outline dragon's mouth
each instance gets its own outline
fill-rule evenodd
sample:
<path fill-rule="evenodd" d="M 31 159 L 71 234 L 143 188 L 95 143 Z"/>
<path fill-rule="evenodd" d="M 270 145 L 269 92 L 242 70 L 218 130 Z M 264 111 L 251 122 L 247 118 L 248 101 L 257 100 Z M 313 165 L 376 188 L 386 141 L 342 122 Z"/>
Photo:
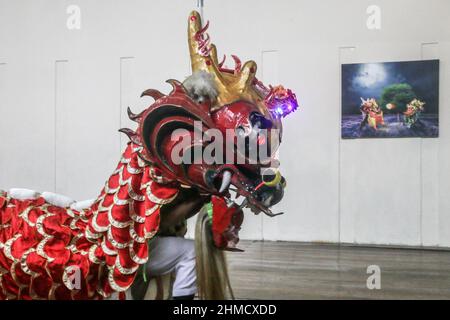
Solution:
<path fill-rule="evenodd" d="M 269 216 L 275 216 L 283 213 L 273 214 L 270 208 L 282 199 L 284 192 L 284 186 L 285 182 L 284 178 L 275 171 L 271 169 L 262 169 L 259 167 L 252 167 L 240 165 L 230 165 L 223 168 L 214 180 L 214 185 L 219 194 L 223 195 L 231 200 L 231 190 L 236 194 L 236 198 L 240 196 L 245 198 L 241 204 L 238 204 L 241 209 L 247 207 L 251 209 L 256 214 L 263 212 Z"/>
<path fill-rule="evenodd" d="M 230 251 L 243 251 L 235 246 L 239 243 L 239 233 L 243 218 L 243 209 L 246 207 L 256 214 L 262 212 L 271 217 L 282 214 L 282 213 L 273 214 L 270 208 L 282 199 L 284 192 L 285 179 L 276 171 L 272 171 L 268 168 L 264 169 L 256 166 L 251 167 L 242 165 L 224 165 L 219 170 L 213 182 L 216 193 L 216 198 L 220 198 L 223 204 L 222 207 L 224 211 L 230 220 L 226 224 L 227 228 L 215 230 L 215 242 L 216 246 L 222 249 Z M 240 197 L 245 197 L 242 202 L 238 203 Z M 231 196 L 235 192 L 235 199 Z M 220 223 L 215 224 L 220 225 Z"/>

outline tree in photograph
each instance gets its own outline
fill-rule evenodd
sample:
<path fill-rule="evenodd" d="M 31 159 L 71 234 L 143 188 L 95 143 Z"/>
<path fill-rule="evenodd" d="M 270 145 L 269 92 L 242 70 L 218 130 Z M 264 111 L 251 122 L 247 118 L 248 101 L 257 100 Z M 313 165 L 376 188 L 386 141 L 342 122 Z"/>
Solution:
<path fill-rule="evenodd" d="M 400 113 L 406 111 L 407 104 L 417 97 L 415 93 L 410 85 L 406 83 L 399 83 L 388 86 L 383 89 L 380 100 L 381 107 L 388 112 Z"/>

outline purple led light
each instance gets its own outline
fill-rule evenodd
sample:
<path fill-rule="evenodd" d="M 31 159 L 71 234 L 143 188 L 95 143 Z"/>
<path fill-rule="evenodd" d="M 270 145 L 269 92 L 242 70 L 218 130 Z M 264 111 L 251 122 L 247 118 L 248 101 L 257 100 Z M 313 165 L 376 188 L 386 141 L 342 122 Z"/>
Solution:
<path fill-rule="evenodd" d="M 274 99 L 274 108 L 270 108 L 272 109 L 272 113 L 278 118 L 280 117 L 284 117 L 293 112 L 298 108 L 298 104 L 294 94 L 292 94 L 283 99 Z"/>
<path fill-rule="evenodd" d="M 291 90 L 283 88 L 281 85 L 276 87 L 271 87 L 271 90 L 265 99 L 266 104 L 270 110 L 273 117 L 277 118 L 281 118 L 286 116 L 298 108 L 298 103 L 295 94 Z"/>

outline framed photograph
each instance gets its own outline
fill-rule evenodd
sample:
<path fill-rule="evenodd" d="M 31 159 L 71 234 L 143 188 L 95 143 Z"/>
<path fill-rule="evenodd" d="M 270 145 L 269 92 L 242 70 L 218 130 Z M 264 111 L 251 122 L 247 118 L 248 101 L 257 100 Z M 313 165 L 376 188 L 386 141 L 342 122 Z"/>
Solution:
<path fill-rule="evenodd" d="M 348 64 L 342 64 L 342 98 L 341 137 L 345 139 L 366 138 L 432 137 L 438 137 L 439 131 L 439 60 L 424 60 L 418 61 Z"/>

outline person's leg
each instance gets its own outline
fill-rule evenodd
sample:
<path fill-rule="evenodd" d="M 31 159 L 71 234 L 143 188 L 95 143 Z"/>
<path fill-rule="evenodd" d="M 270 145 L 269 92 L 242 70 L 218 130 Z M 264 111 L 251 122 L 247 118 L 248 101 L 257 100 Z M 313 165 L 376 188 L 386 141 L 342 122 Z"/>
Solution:
<path fill-rule="evenodd" d="M 196 276 L 196 258 L 194 241 L 178 238 L 185 241 L 178 241 L 177 245 L 178 244 L 182 253 L 176 266 L 175 267 L 175 280 L 173 286 L 173 290 L 172 295 L 174 299 L 193 299 L 197 291 Z"/>
<path fill-rule="evenodd" d="M 151 276 L 156 276 L 163 275 L 174 272 L 175 274 L 175 282 L 174 280 L 172 295 L 174 299 L 192 299 L 197 291 L 196 281 L 195 256 L 195 248 L 194 241 L 178 237 L 156 237 L 151 242 L 149 248 L 149 259 L 146 265 L 146 273 Z"/>

